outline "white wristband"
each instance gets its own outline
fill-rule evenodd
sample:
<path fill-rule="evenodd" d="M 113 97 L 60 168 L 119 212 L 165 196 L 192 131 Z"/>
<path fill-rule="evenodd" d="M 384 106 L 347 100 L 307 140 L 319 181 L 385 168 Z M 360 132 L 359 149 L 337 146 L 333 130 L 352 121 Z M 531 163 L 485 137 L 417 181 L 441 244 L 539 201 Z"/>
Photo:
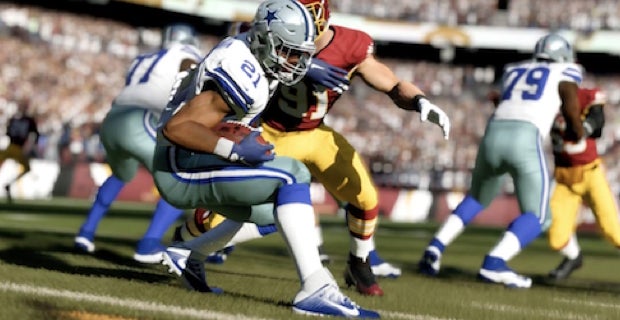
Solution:
<path fill-rule="evenodd" d="M 213 153 L 224 158 L 229 159 L 231 155 L 234 144 L 234 142 L 228 139 L 221 137 L 218 140 L 216 145 L 213 151 Z"/>

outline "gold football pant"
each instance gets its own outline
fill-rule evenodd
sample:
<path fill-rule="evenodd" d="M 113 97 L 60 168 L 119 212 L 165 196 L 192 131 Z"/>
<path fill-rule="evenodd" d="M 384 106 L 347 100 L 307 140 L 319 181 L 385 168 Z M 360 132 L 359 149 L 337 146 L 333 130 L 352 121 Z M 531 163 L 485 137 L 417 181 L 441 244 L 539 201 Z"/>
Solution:
<path fill-rule="evenodd" d="M 552 222 L 548 233 L 550 246 L 554 250 L 561 250 L 568 242 L 571 236 L 576 232 L 577 224 L 577 217 L 583 202 L 590 207 L 605 238 L 615 246 L 620 248 L 620 223 L 618 217 L 618 210 L 615 198 L 606 179 L 604 167 L 602 160 L 598 159 L 589 164 L 567 168 L 556 168 L 554 173 L 555 181 L 555 187 L 550 202 L 550 207 L 552 215 Z"/>

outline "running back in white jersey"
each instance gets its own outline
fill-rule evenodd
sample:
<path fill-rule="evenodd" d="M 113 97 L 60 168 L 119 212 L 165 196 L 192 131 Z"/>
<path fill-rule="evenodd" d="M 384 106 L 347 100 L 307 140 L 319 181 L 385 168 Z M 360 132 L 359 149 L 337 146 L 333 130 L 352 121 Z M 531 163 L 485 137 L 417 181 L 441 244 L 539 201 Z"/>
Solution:
<path fill-rule="evenodd" d="M 502 80 L 502 92 L 499 104 L 494 114 L 494 119 L 507 119 L 528 121 L 536 125 L 543 137 L 547 137 L 550 131 L 552 123 L 560 109 L 561 101 L 558 89 L 560 82 L 565 81 L 580 84 L 582 80 L 582 69 L 578 64 L 569 63 L 544 62 L 531 60 L 506 66 Z"/>
<path fill-rule="evenodd" d="M 115 99 L 114 104 L 117 106 L 139 106 L 148 109 L 150 109 L 158 114 L 162 112 L 169 100 L 171 88 L 175 82 L 182 61 L 186 59 L 190 59 L 198 62 L 202 60 L 202 54 L 195 46 L 180 44 L 175 44 L 167 49 L 162 49 L 158 51 L 137 56 L 131 64 L 126 74 L 125 87 Z"/>
<path fill-rule="evenodd" d="M 173 85 L 170 101 L 164 111 L 160 119 L 159 127 L 162 128 L 169 119 L 184 106 L 186 102 L 207 89 L 216 89 L 223 96 L 231 110 L 229 118 L 248 124 L 254 124 L 266 106 L 271 93 L 270 81 L 266 76 L 258 61 L 251 52 L 245 42 L 230 37 L 225 39 L 216 46 L 212 50 L 197 67 L 188 72 L 186 76 Z"/>

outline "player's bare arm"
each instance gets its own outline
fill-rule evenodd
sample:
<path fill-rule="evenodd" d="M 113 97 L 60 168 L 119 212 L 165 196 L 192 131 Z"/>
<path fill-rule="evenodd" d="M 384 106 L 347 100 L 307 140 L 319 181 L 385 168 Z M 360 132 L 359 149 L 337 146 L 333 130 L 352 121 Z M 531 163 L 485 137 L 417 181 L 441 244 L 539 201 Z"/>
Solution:
<path fill-rule="evenodd" d="M 219 137 L 212 129 L 216 124 L 220 122 L 230 109 L 220 94 L 215 91 L 208 90 L 198 95 L 191 100 L 174 115 L 163 128 L 163 133 L 165 137 L 173 143 L 196 151 L 213 153 Z"/>
<path fill-rule="evenodd" d="M 443 110 L 433 104 L 424 96 L 424 92 L 411 82 L 403 81 L 396 76 L 391 69 L 384 64 L 380 62 L 370 54 L 363 62 L 359 64 L 356 71 L 368 85 L 377 90 L 386 93 L 398 107 L 407 110 L 411 110 L 420 112 L 420 121 L 429 121 L 437 125 L 442 129 L 445 139 L 448 139 L 450 128 L 450 120 Z"/>
<path fill-rule="evenodd" d="M 571 132 L 573 139 L 578 140 L 584 136 L 584 129 L 582 124 L 581 113 L 578 98 L 578 85 L 573 82 L 564 81 L 559 84 L 558 90 L 562 101 L 561 111 L 566 121 L 568 132 Z"/>

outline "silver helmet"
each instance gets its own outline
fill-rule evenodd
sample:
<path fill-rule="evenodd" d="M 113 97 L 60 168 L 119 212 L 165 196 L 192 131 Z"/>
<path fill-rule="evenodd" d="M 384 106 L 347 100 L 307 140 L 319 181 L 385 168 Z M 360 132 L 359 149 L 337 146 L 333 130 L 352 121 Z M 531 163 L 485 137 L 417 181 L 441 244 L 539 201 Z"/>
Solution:
<path fill-rule="evenodd" d="M 551 33 L 540 38 L 535 45 L 533 56 L 535 59 L 548 60 L 556 62 L 574 62 L 574 55 L 572 47 L 568 41 L 557 33 Z"/>
<path fill-rule="evenodd" d="M 161 48 L 168 48 L 174 44 L 177 43 L 192 45 L 198 47 L 199 43 L 196 33 L 193 27 L 186 24 L 179 23 L 166 26 L 162 31 L 162 37 Z"/>
<path fill-rule="evenodd" d="M 296 0 L 266 0 L 259 5 L 249 33 L 250 49 L 264 69 L 266 73 L 286 85 L 292 85 L 301 80 L 307 71 L 315 48 L 314 42 L 315 36 L 315 30 L 313 18 L 304 6 Z"/>

